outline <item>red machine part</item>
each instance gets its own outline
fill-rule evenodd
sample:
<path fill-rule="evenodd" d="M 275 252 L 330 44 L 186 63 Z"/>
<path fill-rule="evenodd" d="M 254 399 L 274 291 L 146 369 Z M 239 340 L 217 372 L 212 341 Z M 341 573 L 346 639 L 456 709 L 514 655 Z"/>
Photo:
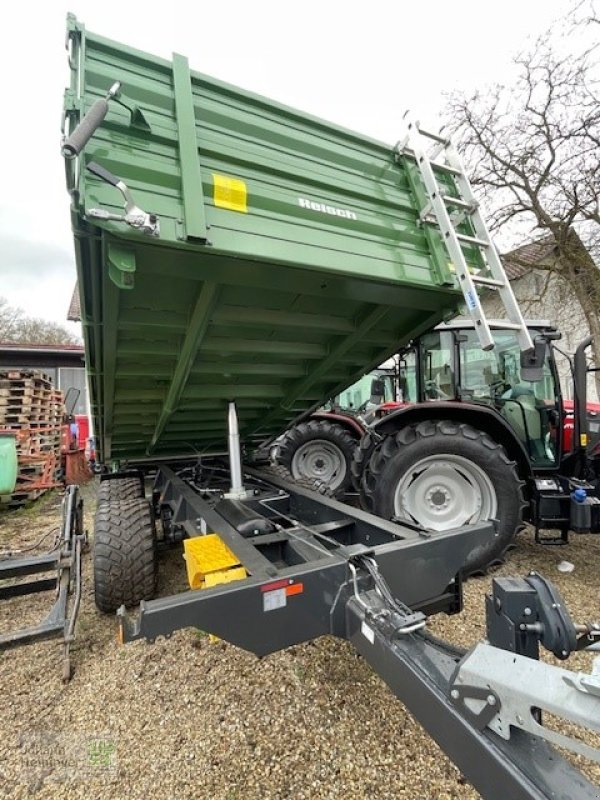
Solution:
<path fill-rule="evenodd" d="M 586 406 L 588 423 L 590 445 L 589 452 L 595 453 L 600 451 L 600 403 L 588 402 Z M 563 424 L 563 452 L 570 452 L 573 448 L 574 416 L 574 402 L 571 400 L 564 400 L 563 405 L 566 413 Z"/>

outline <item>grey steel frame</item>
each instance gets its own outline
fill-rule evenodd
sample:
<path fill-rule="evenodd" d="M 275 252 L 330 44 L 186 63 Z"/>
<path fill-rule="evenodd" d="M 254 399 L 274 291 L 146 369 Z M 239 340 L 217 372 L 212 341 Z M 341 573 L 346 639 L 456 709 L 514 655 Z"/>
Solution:
<path fill-rule="evenodd" d="M 77 486 L 69 486 L 62 502 L 62 519 L 60 533 L 56 547 L 48 553 L 27 557 L 11 557 L 0 560 L 0 601 L 46 591 L 55 591 L 55 600 L 46 617 L 36 625 L 23 628 L 0 635 L 0 651 L 21 645 L 56 637 L 62 637 L 64 646 L 63 677 L 67 681 L 71 676 L 70 655 L 70 646 L 73 640 L 81 599 L 81 552 L 86 540 L 83 524 L 83 505 Z M 54 576 L 27 580 L 21 579 L 54 571 Z"/>
<path fill-rule="evenodd" d="M 193 591 L 142 603 L 137 618 L 130 618 L 123 607 L 118 614 L 122 642 L 167 635 L 182 627 L 198 627 L 260 656 L 327 633 L 349 640 L 450 757 L 476 789 L 490 800 L 540 800 L 561 797 L 579 800 L 597 800 L 600 791 L 544 740 L 517 729 L 508 741 L 463 713 L 450 696 L 456 674 L 464 654 L 418 630 L 421 611 L 454 613 L 461 609 L 461 587 L 458 572 L 467 552 L 494 532 L 490 523 L 459 531 L 435 535 L 395 525 L 257 470 L 245 469 L 246 477 L 257 493 L 247 504 L 287 521 L 289 527 L 245 538 L 205 499 L 167 467 L 160 468 L 155 481 L 156 498 L 170 509 L 173 523 L 182 526 L 190 537 L 215 530 L 249 571 L 247 579 L 199 591 Z M 304 590 L 275 610 L 268 610 L 264 594 L 298 582 Z M 379 585 L 382 579 L 397 602 L 390 608 Z"/>

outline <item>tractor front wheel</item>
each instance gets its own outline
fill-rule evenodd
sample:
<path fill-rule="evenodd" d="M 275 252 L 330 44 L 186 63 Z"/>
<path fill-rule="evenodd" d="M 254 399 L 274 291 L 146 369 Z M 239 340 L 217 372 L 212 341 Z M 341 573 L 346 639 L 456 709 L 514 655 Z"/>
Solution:
<path fill-rule="evenodd" d="M 287 432 L 278 447 L 275 460 L 287 469 L 295 480 L 317 482 L 323 485 L 334 494 L 341 495 L 348 489 L 351 483 L 351 466 L 357 444 L 356 438 L 342 426 L 323 419 L 314 419 L 298 425 Z"/>

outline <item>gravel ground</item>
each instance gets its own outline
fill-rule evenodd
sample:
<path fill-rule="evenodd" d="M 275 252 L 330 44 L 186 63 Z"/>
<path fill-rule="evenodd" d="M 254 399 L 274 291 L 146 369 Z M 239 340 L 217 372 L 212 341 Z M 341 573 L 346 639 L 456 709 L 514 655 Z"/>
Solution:
<path fill-rule="evenodd" d="M 70 684 L 62 684 L 60 647 L 49 641 L 0 655 L 0 796 L 15 798 L 103 798 L 184 800 L 192 795 L 200 800 L 319 800 L 343 798 L 433 798 L 437 800 L 480 797 L 348 644 L 327 637 L 260 660 L 226 643 L 213 644 L 198 632 L 187 630 L 152 645 L 140 642 L 122 648 L 116 644 L 114 620 L 97 612 L 93 602 L 90 555 L 84 557 L 84 595 L 73 658 L 75 674 Z M 561 549 L 534 547 L 531 534 L 524 533 L 510 559 L 496 574 L 523 574 L 532 567 L 557 582 L 576 621 L 600 617 L 600 537 L 574 537 L 572 546 Z M 60 496 L 47 495 L 31 510 L 0 515 L 0 550 L 30 545 L 59 521 Z M 458 644 L 470 645 L 485 634 L 483 599 L 491 578 L 471 579 L 465 589 L 466 612 L 458 617 L 433 619 L 430 630 Z M 80 759 L 73 773 L 60 767 L 60 746 L 88 741 L 87 736 L 105 743 L 115 764 L 106 769 L 97 750 L 95 764 L 85 773 Z M 0 608 L 1 630 L 34 621 L 46 607 L 42 598 L 6 602 Z M 179 549 L 162 558 L 160 594 L 186 588 L 183 562 Z M 92 529 L 94 486 L 85 487 L 87 528 Z M 591 656 L 582 654 L 570 659 L 570 668 L 590 670 Z M 571 575 L 558 573 L 557 565 L 564 557 L 576 565 Z M 579 762 L 588 775 L 600 785 L 600 767 Z M 32 749 L 36 735 L 47 744 L 43 752 Z"/>

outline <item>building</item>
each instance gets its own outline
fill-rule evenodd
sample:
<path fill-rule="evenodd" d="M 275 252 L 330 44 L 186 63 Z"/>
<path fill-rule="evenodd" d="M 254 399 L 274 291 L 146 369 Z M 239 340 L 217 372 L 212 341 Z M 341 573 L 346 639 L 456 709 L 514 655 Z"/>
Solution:
<path fill-rule="evenodd" d="M 62 390 L 64 394 L 71 388 L 78 389 L 80 393 L 75 408 L 74 413 L 78 415 L 88 415 L 88 402 L 85 369 L 85 357 L 83 345 L 48 345 L 13 343 L 0 343 L 0 369 L 37 369 L 49 375 L 55 387 Z"/>

